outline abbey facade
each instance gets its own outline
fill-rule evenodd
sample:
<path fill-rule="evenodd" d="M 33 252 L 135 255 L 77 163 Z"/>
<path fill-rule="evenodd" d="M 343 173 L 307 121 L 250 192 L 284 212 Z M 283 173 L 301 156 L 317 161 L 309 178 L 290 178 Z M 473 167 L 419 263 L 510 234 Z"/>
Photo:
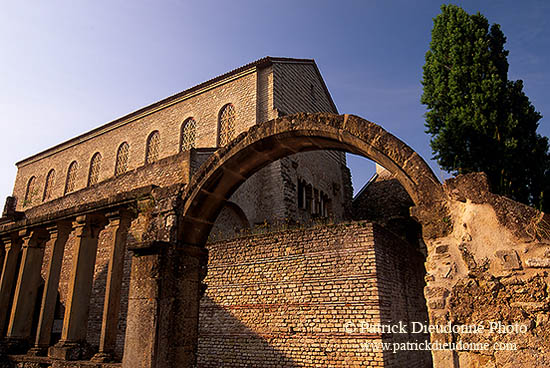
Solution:
<path fill-rule="evenodd" d="M 266 57 L 151 105 L 17 163 L 18 170 L 13 195 L 17 204 L 16 211 L 23 211 L 81 190 L 166 158 L 192 150 L 188 171 L 190 175 L 214 151 L 254 125 L 280 116 L 301 112 L 338 112 L 317 67 L 313 60 Z M 291 223 L 329 217 L 341 222 L 345 214 L 344 204 L 350 195 L 350 180 L 346 165 L 344 152 L 326 151 L 294 155 L 271 164 L 249 179 L 233 196 L 221 214 L 213 235 L 221 235 L 263 224 Z M 135 188 L 148 184 L 158 185 L 163 178 L 152 177 L 148 180 L 135 183 Z"/>

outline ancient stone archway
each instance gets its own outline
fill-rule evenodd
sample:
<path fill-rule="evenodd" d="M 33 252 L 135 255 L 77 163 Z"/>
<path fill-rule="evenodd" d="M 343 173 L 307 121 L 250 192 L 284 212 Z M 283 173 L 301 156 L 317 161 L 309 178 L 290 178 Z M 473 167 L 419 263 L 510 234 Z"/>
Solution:
<path fill-rule="evenodd" d="M 504 323 L 524 323 L 517 316 L 530 315 L 537 324 L 537 331 L 512 336 L 514 343 L 525 348 L 521 352 L 492 350 L 489 357 L 474 351 L 432 350 L 434 368 L 444 368 L 486 364 L 488 358 L 496 367 L 507 366 L 509 362 L 525 362 L 534 367 L 547 367 L 547 344 L 543 337 L 548 335 L 547 313 L 538 298 L 524 303 L 524 294 L 514 293 L 515 288 L 529 287 L 539 291 L 546 284 L 549 261 L 548 217 L 534 209 L 490 193 L 486 176 L 478 174 L 456 177 L 441 185 L 424 160 L 408 146 L 377 125 L 356 116 L 327 114 L 297 114 L 266 122 L 253 127 L 213 154 L 195 174 L 181 195 L 177 211 L 179 216 L 177 237 L 168 237 L 161 231 L 147 231 L 153 239 L 145 239 L 132 261 L 135 302 L 130 303 L 123 367 L 191 367 L 195 365 L 198 334 L 200 287 L 206 271 L 205 244 L 216 217 L 233 193 L 246 179 L 269 163 L 295 153 L 314 150 L 331 149 L 347 151 L 370 158 L 392 172 L 408 192 L 415 204 L 410 213 L 422 226 L 422 234 L 427 247 L 425 295 L 431 324 L 445 326 L 454 317 L 457 324 L 478 324 L 498 308 L 508 311 Z M 459 333 L 431 333 L 431 343 L 449 343 L 465 336 Z M 159 324 L 158 328 L 145 330 L 139 327 L 146 319 Z M 501 334 L 495 333 L 490 336 L 492 343 L 502 343 Z M 177 216 L 158 218 L 163 221 L 159 228 Z M 495 298 L 495 290 L 506 293 L 506 298 Z M 499 276 L 509 278 L 513 281 L 498 281 Z M 176 243 L 163 241 L 164 238 L 174 238 Z M 143 331 L 152 333 L 144 337 Z"/>
<path fill-rule="evenodd" d="M 407 191 L 414 203 L 411 213 L 422 226 L 423 235 L 425 239 L 441 236 L 449 230 L 450 220 L 447 213 L 446 196 L 441 185 L 425 161 L 407 145 L 375 124 L 356 116 L 323 113 L 311 114 L 302 113 L 280 118 L 254 126 L 248 131 L 239 135 L 225 147 L 219 149 L 200 167 L 182 193 L 178 207 L 178 222 L 175 248 L 159 239 L 167 237 L 160 231 L 156 236 L 159 240 L 145 241 L 143 249 L 135 249 L 139 256 L 134 258 L 132 266 L 136 276 L 135 288 L 142 294 L 128 309 L 128 326 L 123 363 L 124 368 L 140 365 L 145 360 L 140 354 L 155 345 L 159 349 L 150 354 L 151 364 L 142 366 L 192 367 L 196 361 L 201 282 L 206 275 L 206 242 L 218 215 L 233 193 L 252 175 L 266 165 L 281 158 L 300 152 L 331 149 L 345 151 L 364 156 L 380 164 L 393 173 Z M 140 329 L 132 326 L 133 321 L 161 318 L 154 313 L 151 318 L 151 298 L 157 298 L 164 317 L 157 322 L 162 325 L 147 338 L 143 338 Z M 160 285 L 161 295 L 154 289 L 149 290 L 150 299 L 143 296 L 142 279 Z M 171 335 L 169 340 L 162 340 Z"/>
<path fill-rule="evenodd" d="M 178 233 L 179 250 L 202 250 L 218 215 L 241 184 L 256 172 L 268 164 L 286 156 L 301 152 L 328 149 L 346 151 L 366 157 L 378 163 L 393 173 L 409 194 L 415 205 L 411 210 L 411 214 L 422 226 L 423 238 L 428 239 L 444 235 L 448 231 L 450 219 L 447 214 L 446 199 L 442 186 L 424 160 L 406 144 L 374 123 L 353 115 L 340 115 L 324 113 L 310 114 L 301 113 L 269 121 L 252 127 L 249 131 L 242 133 L 225 147 L 219 149 L 208 159 L 194 175 L 182 195 L 182 203 Z M 203 267 L 201 279 L 205 276 L 206 271 Z M 183 349 L 189 350 L 193 347 L 188 346 Z"/>
<path fill-rule="evenodd" d="M 237 188 L 254 173 L 266 165 L 283 157 L 299 152 L 328 149 L 341 150 L 364 156 L 378 163 L 394 173 L 415 203 L 413 214 L 423 226 L 424 236 L 430 237 L 445 230 L 447 224 L 443 221 L 445 211 L 442 187 L 425 161 L 406 144 L 377 125 L 354 115 L 340 115 L 324 113 L 310 114 L 302 113 L 280 118 L 254 126 L 247 132 L 241 134 L 227 146 L 218 150 L 204 163 L 188 185 L 183 195 L 183 208 L 179 239 L 182 244 L 203 246 L 219 212 Z M 442 212 L 441 221 L 436 223 L 427 219 L 435 216 L 425 216 L 425 213 Z"/>

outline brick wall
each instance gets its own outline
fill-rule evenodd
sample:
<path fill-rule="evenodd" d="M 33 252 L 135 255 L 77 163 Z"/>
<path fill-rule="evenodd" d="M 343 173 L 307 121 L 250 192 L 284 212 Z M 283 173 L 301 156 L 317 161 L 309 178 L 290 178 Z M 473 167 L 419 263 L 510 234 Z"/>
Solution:
<path fill-rule="evenodd" d="M 206 281 L 209 286 L 200 304 L 199 367 L 335 367 L 378 366 L 403 367 L 423 367 L 424 360 L 414 352 L 396 357 L 389 357 L 382 352 L 367 352 L 360 343 L 371 342 L 393 341 L 393 337 L 355 332 L 350 325 L 360 326 L 362 322 L 378 323 L 389 316 L 395 323 L 397 318 L 406 322 L 413 320 L 423 321 L 423 260 L 398 238 L 371 223 L 353 223 L 274 233 L 209 244 L 209 271 Z M 407 262 L 393 262 L 390 257 L 409 260 Z"/>
<path fill-rule="evenodd" d="M 100 339 L 102 323 L 105 293 L 108 270 L 113 234 L 112 230 L 106 229 L 100 233 L 98 243 L 91 296 L 90 297 L 88 323 L 86 340 L 94 349 L 98 348 Z M 125 253 L 123 274 L 121 292 L 121 298 L 116 346 L 113 349 L 117 359 L 121 360 L 124 348 L 124 343 L 126 324 L 126 318 L 128 306 L 128 298 L 131 264 L 131 252 L 126 250 Z"/>
<path fill-rule="evenodd" d="M 61 269 L 60 276 L 58 291 L 59 296 L 59 300 L 62 306 L 63 311 L 64 313 L 64 307 L 66 304 L 68 296 L 68 288 L 70 280 L 73 261 L 73 255 L 74 251 L 75 243 L 77 239 L 72 231 L 69 236 L 65 245 Z M 63 313 L 55 317 L 63 318 Z"/>

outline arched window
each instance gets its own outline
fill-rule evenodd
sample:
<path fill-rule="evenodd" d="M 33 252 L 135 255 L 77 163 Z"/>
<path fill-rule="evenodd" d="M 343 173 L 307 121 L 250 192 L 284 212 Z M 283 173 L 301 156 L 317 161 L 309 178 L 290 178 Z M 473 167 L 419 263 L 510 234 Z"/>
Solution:
<path fill-rule="evenodd" d="M 88 186 L 91 186 L 98 183 L 99 179 L 99 175 L 101 166 L 102 157 L 100 153 L 96 152 L 92 157 L 90 164 L 88 182 Z"/>
<path fill-rule="evenodd" d="M 115 170 L 115 176 L 121 175 L 122 174 L 126 172 L 128 167 L 129 145 L 125 142 L 123 142 L 119 147 L 117 152 Z"/>
<path fill-rule="evenodd" d="M 51 197 L 55 179 L 55 171 L 56 170 L 52 169 L 48 172 L 46 179 L 43 196 L 43 202 L 48 201 Z"/>
<path fill-rule="evenodd" d="M 188 118 L 183 122 L 181 129 L 180 152 L 183 151 L 188 150 L 195 147 L 196 129 L 196 121 L 192 118 Z"/>
<path fill-rule="evenodd" d="M 230 142 L 234 138 L 235 132 L 235 110 L 233 104 L 226 104 L 221 110 L 219 116 L 218 142 L 218 146 L 224 146 Z"/>
<path fill-rule="evenodd" d="M 27 184 L 24 201 L 23 206 L 28 206 L 32 204 L 33 198 L 35 196 L 36 192 L 36 177 L 32 176 L 29 180 Z"/>
<path fill-rule="evenodd" d="M 146 147 L 146 154 L 145 163 L 148 164 L 157 161 L 159 157 L 160 135 L 158 131 L 153 131 L 149 136 L 147 140 Z"/>
<path fill-rule="evenodd" d="M 69 166 L 67 173 L 65 188 L 64 193 L 65 194 L 72 192 L 75 188 L 76 177 L 77 173 L 78 165 L 76 161 L 73 161 Z"/>

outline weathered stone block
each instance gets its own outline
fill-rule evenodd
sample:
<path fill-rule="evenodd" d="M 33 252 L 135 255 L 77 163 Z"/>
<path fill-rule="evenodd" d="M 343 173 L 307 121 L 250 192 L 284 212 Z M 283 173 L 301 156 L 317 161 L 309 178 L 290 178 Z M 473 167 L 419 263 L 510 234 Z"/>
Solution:
<path fill-rule="evenodd" d="M 521 262 L 515 250 L 502 250 L 496 252 L 496 257 L 499 258 L 499 259 L 504 270 L 516 270 L 521 269 Z"/>
<path fill-rule="evenodd" d="M 550 268 L 550 258 L 528 258 L 525 262 L 527 267 L 534 268 Z"/>

